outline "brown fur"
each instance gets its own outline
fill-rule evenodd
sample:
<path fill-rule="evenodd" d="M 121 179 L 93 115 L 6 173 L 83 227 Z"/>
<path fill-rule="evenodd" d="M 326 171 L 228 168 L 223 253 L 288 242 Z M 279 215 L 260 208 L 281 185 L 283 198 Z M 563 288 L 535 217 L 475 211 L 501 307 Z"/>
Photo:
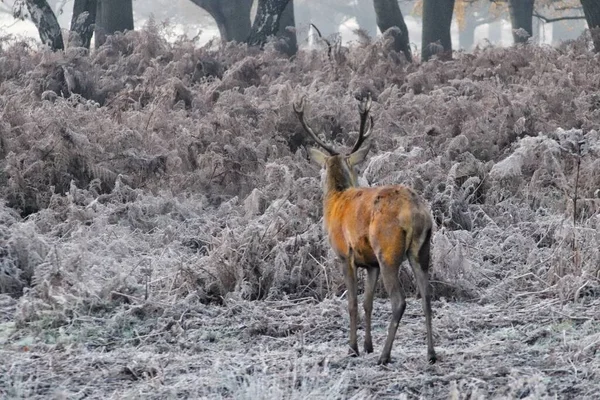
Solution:
<path fill-rule="evenodd" d="M 360 129 L 357 141 L 349 155 L 340 155 L 333 148 L 322 141 L 309 126 L 304 114 L 304 98 L 294 109 L 308 135 L 327 151 L 328 155 L 316 149 L 310 149 L 310 155 L 313 160 L 326 169 L 326 180 L 324 188 L 324 225 L 333 249 L 344 264 L 344 274 L 347 288 L 348 306 L 350 318 L 350 351 L 354 356 L 359 354 L 357 342 L 358 309 L 357 294 L 357 267 L 363 267 L 367 269 L 363 307 L 365 311 L 365 331 L 364 350 L 369 353 L 373 351 L 371 332 L 371 320 L 373 300 L 377 280 L 380 273 L 392 305 L 392 317 L 389 324 L 387 338 L 378 363 L 385 364 L 390 361 L 391 350 L 395 335 L 406 306 L 405 295 L 399 280 L 398 274 L 401 263 L 408 257 L 420 292 L 426 321 L 428 357 L 430 364 L 436 361 L 432 335 L 430 293 L 428 276 L 431 232 L 433 223 L 426 202 L 412 190 L 401 185 L 366 188 L 357 187 L 358 178 L 354 167 L 366 158 L 369 148 L 359 149 L 370 135 L 374 119 L 369 117 L 371 101 L 370 95 L 360 103 Z"/>
<path fill-rule="evenodd" d="M 377 265 L 377 258 L 376 254 L 381 253 L 382 257 L 390 263 L 397 263 L 408 250 L 408 246 L 399 247 L 398 242 L 402 239 L 398 237 L 401 233 L 416 240 L 415 246 L 420 247 L 419 239 L 423 237 L 424 232 L 431 229 L 432 225 L 428 209 L 424 201 L 409 188 L 402 186 L 385 186 L 368 188 L 349 188 L 343 191 L 329 191 L 324 200 L 324 221 L 333 249 L 340 258 L 348 260 L 349 247 L 353 249 L 356 263 L 360 266 Z M 412 243 L 413 239 L 407 242 Z"/>
<path fill-rule="evenodd" d="M 401 263 L 408 258 L 413 270 L 422 299 L 426 320 L 429 363 L 434 363 L 436 359 L 431 330 L 431 312 L 428 276 L 430 237 L 433 223 L 426 202 L 410 188 L 403 186 L 355 187 L 356 173 L 346 156 L 336 155 L 325 158 L 324 165 L 327 171 L 324 199 L 324 223 L 332 248 L 346 266 L 344 270 L 348 292 L 349 310 L 351 322 L 350 337 L 350 352 L 358 356 L 357 334 L 358 314 L 356 268 L 363 267 L 368 269 L 364 306 L 366 326 L 364 348 L 366 352 L 372 352 L 371 325 L 372 302 L 377 278 L 381 274 L 392 303 L 392 314 L 386 342 L 378 363 L 385 364 L 390 360 L 391 349 L 397 328 L 405 308 L 405 295 L 398 279 L 398 273 Z"/>

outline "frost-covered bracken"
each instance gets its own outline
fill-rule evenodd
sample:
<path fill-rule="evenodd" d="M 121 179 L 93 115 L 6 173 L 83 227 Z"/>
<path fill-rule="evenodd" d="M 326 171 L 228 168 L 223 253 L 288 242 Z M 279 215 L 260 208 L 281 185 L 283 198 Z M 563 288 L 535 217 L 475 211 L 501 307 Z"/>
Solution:
<path fill-rule="evenodd" d="M 90 56 L 78 48 L 55 54 L 6 37 L 0 42 L 0 389 L 5 395 L 35 398 L 87 396 L 94 398 L 152 397 L 249 397 L 282 398 L 374 396 L 473 397 L 596 397 L 600 392 L 597 357 L 599 324 L 600 210 L 600 66 L 587 37 L 558 47 L 479 48 L 472 54 L 457 54 L 454 61 L 407 64 L 391 50 L 389 41 L 362 41 L 351 49 L 337 48 L 330 59 L 325 51 L 301 52 L 292 60 L 278 54 L 270 43 L 263 51 L 232 44 L 198 47 L 188 39 L 169 44 L 155 25 L 114 37 Z M 356 96 L 373 93 L 374 147 L 358 181 L 363 185 L 406 184 L 429 201 L 436 226 L 432 241 L 432 284 L 435 336 L 440 361 L 433 367 L 425 366 L 420 302 L 409 299 L 392 358 L 404 360 L 387 370 L 377 369 L 373 358 L 346 359 L 345 287 L 321 227 L 321 175 L 307 160 L 304 137 L 291 105 L 298 95 L 306 95 L 312 106 L 310 113 L 328 140 L 343 148 L 356 141 Z M 389 314 L 387 301 L 374 304 L 373 338 L 383 337 Z M 402 268 L 399 275 L 407 293 L 415 293 L 412 273 Z"/>

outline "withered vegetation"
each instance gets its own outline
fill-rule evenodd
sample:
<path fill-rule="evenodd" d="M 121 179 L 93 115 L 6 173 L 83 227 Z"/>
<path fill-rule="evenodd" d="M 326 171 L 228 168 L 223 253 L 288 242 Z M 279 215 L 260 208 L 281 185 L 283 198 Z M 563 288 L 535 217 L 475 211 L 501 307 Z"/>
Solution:
<path fill-rule="evenodd" d="M 419 398 L 594 398 L 600 396 L 600 172 L 600 66 L 586 36 L 558 47 L 479 48 L 473 54 L 457 54 L 454 61 L 407 64 L 391 50 L 387 39 L 361 42 L 328 58 L 326 50 L 301 51 L 292 61 L 268 46 L 263 52 L 233 44 L 198 46 L 188 39 L 169 44 L 152 23 L 144 29 L 114 37 L 90 56 L 78 48 L 55 54 L 25 42 L 3 37 L 0 47 L 0 395 L 12 398 L 86 397 L 91 398 Z M 291 104 L 303 94 L 310 98 L 310 120 L 338 147 L 352 146 L 357 136 L 356 97 L 373 94 L 374 146 L 359 178 L 362 185 L 405 184 L 417 190 L 431 205 L 436 226 L 432 241 L 432 282 L 435 339 L 440 362 L 428 367 L 424 356 L 425 330 L 419 301 L 410 296 L 388 368 L 376 367 L 376 355 L 347 359 L 347 318 L 344 283 L 321 226 L 322 194 L 319 170 L 308 162 L 305 139 Z M 379 286 L 373 321 L 374 343 L 383 343 L 390 309 Z M 415 293 L 412 273 L 404 267 L 400 276 L 406 293 Z"/>

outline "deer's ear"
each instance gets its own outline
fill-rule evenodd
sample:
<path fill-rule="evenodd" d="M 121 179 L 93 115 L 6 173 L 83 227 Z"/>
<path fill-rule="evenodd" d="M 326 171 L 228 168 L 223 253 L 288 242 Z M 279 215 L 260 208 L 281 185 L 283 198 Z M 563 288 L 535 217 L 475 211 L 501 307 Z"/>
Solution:
<path fill-rule="evenodd" d="M 367 147 L 360 149 L 357 151 L 348 156 L 348 161 L 351 166 L 353 166 L 361 163 L 365 160 L 370 149 L 370 146 L 367 146 Z"/>
<path fill-rule="evenodd" d="M 328 157 L 326 154 L 317 149 L 313 148 L 309 148 L 308 152 L 309 152 L 310 159 L 314 162 L 318 164 L 322 167 L 325 166 L 326 160 Z"/>

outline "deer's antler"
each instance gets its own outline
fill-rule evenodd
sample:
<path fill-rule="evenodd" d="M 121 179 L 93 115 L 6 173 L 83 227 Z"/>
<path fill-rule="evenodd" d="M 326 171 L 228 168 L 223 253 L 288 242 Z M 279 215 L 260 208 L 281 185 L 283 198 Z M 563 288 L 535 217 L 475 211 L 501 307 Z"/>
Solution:
<path fill-rule="evenodd" d="M 312 129 L 308 124 L 306 120 L 304 112 L 305 100 L 305 96 L 303 96 L 298 104 L 294 103 L 293 108 L 299 119 L 304 129 L 312 139 L 332 156 L 339 154 L 334 148 L 328 145 L 318 137 Z"/>
<path fill-rule="evenodd" d="M 359 105 L 360 121 L 359 136 L 357 140 L 350 153 L 351 154 L 357 151 L 361 146 L 365 140 L 369 138 L 372 132 L 374 121 L 373 117 L 369 115 L 372 103 L 371 93 L 368 93 L 366 97 L 362 99 L 361 103 Z"/>

